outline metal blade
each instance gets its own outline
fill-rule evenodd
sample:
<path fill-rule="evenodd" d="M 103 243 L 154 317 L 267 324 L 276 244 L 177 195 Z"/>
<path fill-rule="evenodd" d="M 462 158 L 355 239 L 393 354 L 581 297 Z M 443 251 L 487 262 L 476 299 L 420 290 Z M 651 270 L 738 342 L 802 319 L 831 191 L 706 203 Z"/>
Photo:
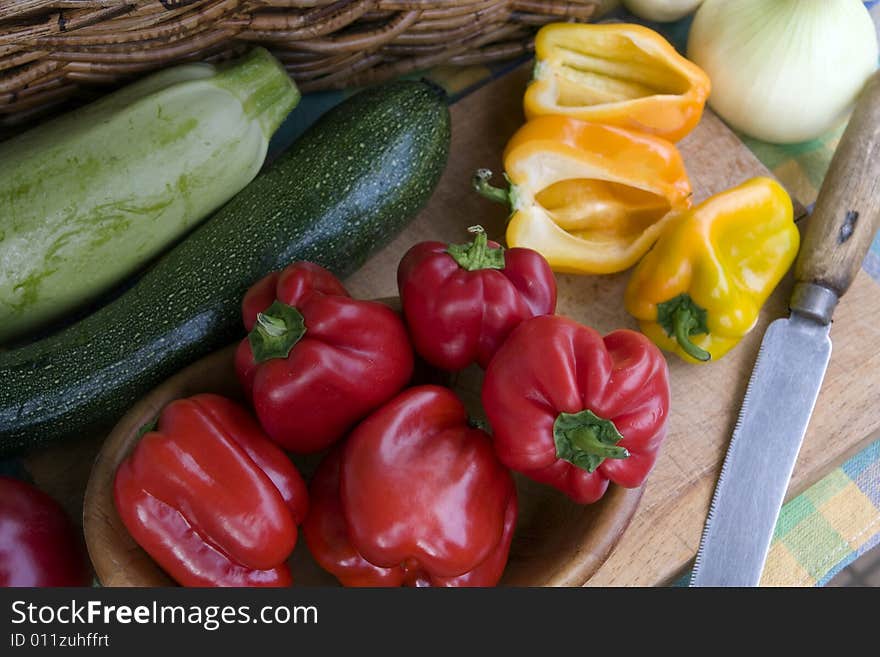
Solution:
<path fill-rule="evenodd" d="M 756 586 L 759 582 L 778 516 L 798 453 L 818 395 L 831 353 L 829 327 L 794 313 L 790 318 L 776 320 L 768 328 L 764 337 L 714 495 L 691 580 L 691 586 Z"/>

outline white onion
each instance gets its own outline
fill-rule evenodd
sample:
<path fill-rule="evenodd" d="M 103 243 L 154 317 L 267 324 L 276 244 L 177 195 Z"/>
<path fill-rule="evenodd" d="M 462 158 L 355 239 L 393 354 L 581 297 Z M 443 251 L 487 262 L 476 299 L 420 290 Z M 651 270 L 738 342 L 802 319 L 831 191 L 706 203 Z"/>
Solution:
<path fill-rule="evenodd" d="M 774 143 L 794 143 L 816 138 L 831 127 L 852 104 L 867 79 L 877 66 L 878 51 L 877 34 L 869 13 L 860 0 L 706 0 L 696 14 L 689 37 L 688 57 L 709 75 L 712 85 L 709 105 L 734 127 L 751 136 Z"/>
<path fill-rule="evenodd" d="M 703 0 L 623 0 L 624 6 L 633 14 L 643 19 L 661 22 L 675 21 L 690 13 L 700 5 Z"/>

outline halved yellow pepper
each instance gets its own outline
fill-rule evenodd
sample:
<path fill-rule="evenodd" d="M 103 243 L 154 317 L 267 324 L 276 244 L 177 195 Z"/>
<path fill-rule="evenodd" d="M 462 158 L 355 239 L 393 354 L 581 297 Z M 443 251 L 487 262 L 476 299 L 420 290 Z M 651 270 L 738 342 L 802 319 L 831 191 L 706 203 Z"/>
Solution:
<path fill-rule="evenodd" d="M 489 186 L 490 171 L 482 170 L 475 176 L 474 184 L 477 191 L 494 200 L 509 202 L 513 211 L 506 233 L 508 247 L 526 247 L 541 252 L 556 272 L 602 274 L 622 271 L 634 265 L 656 241 L 671 211 L 689 208 L 691 189 L 682 159 L 674 145 L 660 138 L 615 127 L 589 123 L 561 116 L 542 116 L 528 122 L 518 130 L 507 144 L 503 158 L 510 191 Z"/>
<path fill-rule="evenodd" d="M 790 267 L 799 249 L 799 232 L 793 220 L 792 202 L 785 190 L 773 179 L 758 177 L 710 198 L 691 210 L 678 214 L 668 226 L 654 247 L 635 269 L 625 293 L 625 305 L 628 312 L 639 320 L 642 331 L 659 347 L 677 354 L 689 362 L 701 362 L 722 357 L 752 329 L 763 304 Z"/>
<path fill-rule="evenodd" d="M 628 24 L 595 24 L 555 23 L 540 28 L 535 41 L 536 61 L 533 80 L 527 88 L 524 99 L 524 108 L 527 119 L 550 113 L 642 131 L 677 142 L 693 129 L 699 121 L 711 88 L 710 80 L 703 70 L 682 56 L 659 34 L 643 26 Z"/>

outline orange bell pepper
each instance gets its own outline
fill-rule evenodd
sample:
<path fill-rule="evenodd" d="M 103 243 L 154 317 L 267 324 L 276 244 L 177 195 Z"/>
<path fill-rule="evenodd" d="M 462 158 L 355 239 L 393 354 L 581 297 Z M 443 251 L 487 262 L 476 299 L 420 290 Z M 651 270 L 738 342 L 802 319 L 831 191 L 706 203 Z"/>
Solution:
<path fill-rule="evenodd" d="M 544 26 L 537 34 L 535 43 L 536 61 L 534 77 L 525 94 L 524 108 L 527 119 L 551 113 L 645 132 L 677 142 L 691 131 L 699 121 L 711 88 L 710 79 L 701 69 L 678 53 L 672 45 L 657 33 L 643 26 L 628 24 L 591 24 L 557 23 Z"/>
<path fill-rule="evenodd" d="M 686 210 L 690 204 L 691 189 L 681 156 L 673 144 L 654 136 L 559 116 L 542 116 L 528 122 L 515 133 L 505 148 L 504 163 L 510 190 L 489 186 L 490 171 L 482 170 L 475 176 L 474 185 L 478 192 L 494 200 L 510 203 L 513 212 L 506 233 L 507 246 L 532 248 L 542 254 L 556 272 L 600 274 L 622 271 L 634 265 L 658 238 L 672 210 Z"/>

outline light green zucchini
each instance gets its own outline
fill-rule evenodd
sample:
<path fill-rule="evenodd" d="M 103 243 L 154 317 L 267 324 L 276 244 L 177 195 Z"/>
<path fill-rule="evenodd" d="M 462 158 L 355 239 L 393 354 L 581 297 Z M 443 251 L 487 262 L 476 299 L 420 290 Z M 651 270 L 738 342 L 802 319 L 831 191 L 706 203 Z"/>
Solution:
<path fill-rule="evenodd" d="M 0 144 L 0 343 L 21 335 L 94 298 L 132 273 L 232 197 L 256 176 L 265 158 L 269 139 L 299 99 L 299 92 L 280 64 L 265 49 L 256 49 L 242 59 L 220 68 L 207 64 L 187 64 L 159 72 L 84 107 Z"/>

